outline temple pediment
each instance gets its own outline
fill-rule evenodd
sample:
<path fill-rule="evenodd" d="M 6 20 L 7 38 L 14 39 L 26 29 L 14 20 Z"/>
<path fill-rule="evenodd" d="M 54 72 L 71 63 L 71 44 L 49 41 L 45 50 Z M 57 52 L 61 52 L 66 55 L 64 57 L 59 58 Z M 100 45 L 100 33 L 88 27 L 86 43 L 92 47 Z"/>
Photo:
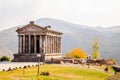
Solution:
<path fill-rule="evenodd" d="M 35 31 L 35 33 L 39 32 L 40 33 L 45 33 L 45 28 L 42 27 L 34 24 L 32 23 L 31 23 L 27 25 L 22 27 L 23 28 L 18 28 L 16 31 L 19 33 L 31 33 L 29 32 L 34 33 Z"/>

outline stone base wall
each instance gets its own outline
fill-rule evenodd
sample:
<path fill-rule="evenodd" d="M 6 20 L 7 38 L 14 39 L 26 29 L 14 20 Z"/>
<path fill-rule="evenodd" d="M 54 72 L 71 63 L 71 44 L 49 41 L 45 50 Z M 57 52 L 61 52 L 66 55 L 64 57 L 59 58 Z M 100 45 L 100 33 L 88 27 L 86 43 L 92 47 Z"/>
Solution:
<path fill-rule="evenodd" d="M 38 58 L 36 54 L 14 54 L 14 59 L 11 61 L 16 62 L 37 62 L 38 60 Z M 42 56 L 40 59 L 40 61 L 44 61 L 44 57 Z"/>
<path fill-rule="evenodd" d="M 14 59 L 11 61 L 16 62 L 37 62 L 38 60 L 38 58 L 36 54 L 14 54 Z M 41 61 L 51 60 L 52 58 L 57 59 L 62 58 L 62 57 L 61 53 L 49 53 L 51 54 L 47 53 L 45 54 L 41 54 L 40 62 Z"/>
<path fill-rule="evenodd" d="M 60 53 L 56 53 L 50 54 L 52 53 L 46 53 L 45 56 L 45 62 L 47 60 L 51 60 L 52 58 L 57 59 L 61 59 L 62 58 L 62 54 Z"/>

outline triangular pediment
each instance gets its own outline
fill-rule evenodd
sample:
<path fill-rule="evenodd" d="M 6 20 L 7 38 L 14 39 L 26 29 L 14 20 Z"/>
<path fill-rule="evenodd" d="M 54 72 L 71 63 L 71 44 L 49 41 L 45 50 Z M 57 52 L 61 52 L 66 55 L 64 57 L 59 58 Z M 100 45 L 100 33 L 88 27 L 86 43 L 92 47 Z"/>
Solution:
<path fill-rule="evenodd" d="M 18 29 L 17 32 L 20 33 L 35 32 L 44 32 L 44 28 L 40 26 L 33 24 L 29 24 L 23 27 Z"/>

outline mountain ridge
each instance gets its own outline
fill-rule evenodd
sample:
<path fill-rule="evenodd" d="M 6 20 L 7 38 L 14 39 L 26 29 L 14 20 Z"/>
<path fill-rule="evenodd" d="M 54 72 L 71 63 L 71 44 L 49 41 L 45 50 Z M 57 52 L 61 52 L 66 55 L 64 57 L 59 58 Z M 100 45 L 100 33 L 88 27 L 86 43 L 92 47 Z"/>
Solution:
<path fill-rule="evenodd" d="M 39 19 L 35 21 L 35 24 L 42 26 L 45 26 L 50 25 L 52 29 L 58 31 L 63 32 L 62 43 L 62 52 L 65 53 L 69 52 L 72 49 L 78 47 L 78 48 L 82 48 L 86 51 L 89 56 L 90 54 L 92 49 L 91 45 L 93 41 L 93 40 L 95 37 L 101 40 L 100 47 L 101 47 L 100 49 L 101 55 L 103 58 L 107 58 L 112 57 L 117 59 L 118 61 L 120 58 L 118 57 L 120 50 L 119 51 L 120 42 L 117 40 L 120 40 L 119 32 L 120 34 L 119 30 L 112 31 L 111 28 L 106 28 L 107 29 L 105 31 L 103 27 L 103 31 L 101 27 L 101 31 L 97 30 L 99 28 L 94 28 L 87 26 L 75 24 L 60 20 L 53 19 L 47 18 L 41 18 L 43 19 Z M 18 42 L 17 38 L 17 34 L 15 30 L 19 27 L 21 26 L 16 26 L 18 27 L 14 27 L 6 30 L 0 31 L 0 50 L 1 50 L 0 55 L 2 54 L 3 56 L 3 53 L 10 56 L 11 55 L 14 53 L 17 53 Z M 1 47 L 3 47 L 7 50 L 3 50 Z M 118 25 L 117 30 L 119 27 Z M 108 29 L 110 30 L 106 31 Z M 12 57 L 13 59 L 13 56 Z"/>

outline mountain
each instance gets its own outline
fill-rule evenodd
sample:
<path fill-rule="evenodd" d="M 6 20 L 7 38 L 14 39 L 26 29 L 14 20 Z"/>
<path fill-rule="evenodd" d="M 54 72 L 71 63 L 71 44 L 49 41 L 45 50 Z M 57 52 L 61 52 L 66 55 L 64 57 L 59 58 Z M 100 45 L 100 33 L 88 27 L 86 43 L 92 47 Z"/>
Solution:
<path fill-rule="evenodd" d="M 78 47 L 83 49 L 87 52 L 88 56 L 91 52 L 92 48 L 91 48 L 94 38 L 96 38 L 100 39 L 100 47 L 101 57 L 105 58 L 109 58 L 112 57 L 116 59 L 120 62 L 119 51 L 120 53 L 120 26 L 115 26 L 108 28 L 97 27 L 95 28 L 88 26 L 81 25 L 75 24 L 60 20 L 53 19 L 47 18 L 42 18 L 37 20 L 36 19 L 35 24 L 37 24 L 42 26 L 46 26 L 50 25 L 53 30 L 59 31 L 63 33 L 62 42 L 62 50 L 63 54 L 68 52 L 72 49 Z M 12 56 L 13 53 L 17 53 L 18 43 L 17 37 L 17 33 L 15 31 L 17 28 L 18 27 L 14 27 L 9 29 L 1 31 L 0 32 L 0 55 L 7 55 Z M 20 27 L 22 26 L 17 26 Z"/>

